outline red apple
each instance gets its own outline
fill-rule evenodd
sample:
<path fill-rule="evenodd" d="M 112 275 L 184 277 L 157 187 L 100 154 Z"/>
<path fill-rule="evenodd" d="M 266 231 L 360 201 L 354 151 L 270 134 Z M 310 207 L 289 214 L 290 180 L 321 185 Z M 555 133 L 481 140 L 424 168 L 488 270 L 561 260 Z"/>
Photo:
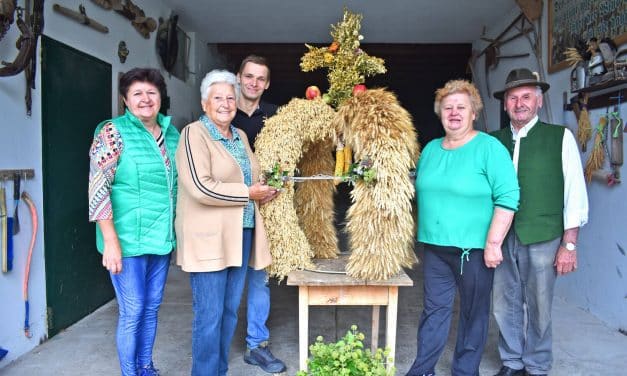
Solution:
<path fill-rule="evenodd" d="M 357 93 L 362 92 L 367 90 L 367 87 L 363 84 L 358 84 L 353 87 L 352 94 L 354 95 Z"/>
<path fill-rule="evenodd" d="M 305 94 L 306 98 L 311 100 L 313 99 L 321 96 L 321 92 L 319 88 L 317 86 L 313 85 L 308 87 L 307 86 L 306 92 Z"/>

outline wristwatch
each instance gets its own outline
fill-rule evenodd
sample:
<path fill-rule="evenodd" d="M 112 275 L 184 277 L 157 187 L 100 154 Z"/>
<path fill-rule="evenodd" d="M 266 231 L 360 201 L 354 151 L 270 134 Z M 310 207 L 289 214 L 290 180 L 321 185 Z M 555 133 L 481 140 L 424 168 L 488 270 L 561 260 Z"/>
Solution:
<path fill-rule="evenodd" d="M 576 244 L 571 242 L 562 242 L 561 245 L 563 247 L 569 251 L 575 251 L 576 249 Z"/>

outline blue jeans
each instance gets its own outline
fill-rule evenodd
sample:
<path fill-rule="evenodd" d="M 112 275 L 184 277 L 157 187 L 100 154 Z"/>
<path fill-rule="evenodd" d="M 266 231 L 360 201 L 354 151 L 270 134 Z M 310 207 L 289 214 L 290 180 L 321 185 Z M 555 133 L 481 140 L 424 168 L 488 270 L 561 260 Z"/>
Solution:
<path fill-rule="evenodd" d="M 192 332 L 192 376 L 222 376 L 227 375 L 230 344 L 237 325 L 237 315 L 242 293 L 244 288 L 248 262 L 252 244 L 252 229 L 243 229 L 242 266 L 238 267 L 229 267 L 219 271 L 190 273 L 190 280 L 192 292 L 194 314 Z"/>
<path fill-rule="evenodd" d="M 119 361 L 122 375 L 127 376 L 136 375 L 138 368 L 152 365 L 152 352 L 157 330 L 158 312 L 162 299 L 169 267 L 170 254 L 165 255 L 147 255 L 122 258 L 122 272 L 116 275 L 110 274 L 119 307 L 119 316 L 116 337 Z"/>
<path fill-rule="evenodd" d="M 555 281 L 557 276 L 554 262 L 561 238 L 557 238 L 549 241 L 527 245 L 523 245 L 512 228 L 507 236 L 503 248 L 503 262 L 495 271 L 493 296 L 494 302 L 494 315 L 500 331 L 498 348 L 503 365 L 516 369 L 525 368 L 530 374 L 548 374 L 552 363 L 552 328 L 551 313 Z"/>
<path fill-rule="evenodd" d="M 259 347 L 262 342 L 269 340 L 269 330 L 266 325 L 270 310 L 270 292 L 268 276 L 265 270 L 258 270 L 248 267 L 247 276 L 248 284 L 247 307 L 247 332 L 246 341 L 248 349 L 253 349 Z"/>
<path fill-rule="evenodd" d="M 464 256 L 463 274 L 461 274 L 461 249 L 456 247 L 445 247 L 425 244 L 423 261 L 424 277 L 424 306 L 419 325 L 417 342 L 417 356 L 407 375 L 412 376 L 427 374 L 435 374 L 435 368 L 445 346 L 449 333 L 456 290 L 460 293 L 460 311 L 455 349 L 453 357 L 451 373 L 454 376 L 478 376 L 480 361 L 487 338 L 490 310 L 490 295 L 493 279 L 493 270 L 485 266 L 482 250 L 472 249 L 467 260 Z"/>

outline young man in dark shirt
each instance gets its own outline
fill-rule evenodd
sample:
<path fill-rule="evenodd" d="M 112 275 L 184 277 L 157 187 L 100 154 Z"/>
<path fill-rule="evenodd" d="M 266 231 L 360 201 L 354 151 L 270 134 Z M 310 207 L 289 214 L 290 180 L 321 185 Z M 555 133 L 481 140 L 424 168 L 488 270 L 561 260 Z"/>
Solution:
<path fill-rule="evenodd" d="M 273 355 L 268 348 L 269 330 L 266 325 L 270 310 L 270 292 L 267 273 L 263 270 L 255 270 L 249 267 L 247 274 L 248 291 L 247 298 L 247 334 L 246 338 L 247 348 L 244 358 L 244 362 L 258 366 L 268 373 L 276 373 L 285 371 L 286 367 L 284 363 Z M 237 104 L 237 112 L 233 122 L 234 126 L 243 130 L 246 134 L 253 150 L 256 137 L 263 126 L 265 119 L 274 115 L 278 106 L 261 101 L 262 93 L 269 88 L 270 80 L 270 70 L 265 58 L 254 55 L 248 55 L 241 63 L 237 76 L 240 91 Z"/>

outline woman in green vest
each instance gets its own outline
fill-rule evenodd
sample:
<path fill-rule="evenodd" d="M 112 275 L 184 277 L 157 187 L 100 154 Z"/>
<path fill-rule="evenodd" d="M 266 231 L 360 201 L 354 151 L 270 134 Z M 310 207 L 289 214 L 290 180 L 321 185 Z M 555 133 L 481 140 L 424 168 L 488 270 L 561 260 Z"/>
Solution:
<path fill-rule="evenodd" d="M 97 126 L 90 152 L 89 209 L 90 221 L 96 222 L 97 248 L 102 255 L 102 264 L 109 271 L 119 307 L 119 316 L 116 339 L 121 372 L 123 376 L 138 375 L 142 376 L 159 375 L 152 362 L 152 350 L 156 334 L 158 309 L 161 303 L 169 266 L 170 254 L 175 246 L 175 233 L 173 227 L 177 188 L 177 175 L 174 157 L 180 133 L 170 122 L 170 117 L 160 114 L 161 98 L 166 95 L 165 81 L 158 70 L 149 68 L 135 68 L 124 74 L 119 80 L 119 93 L 123 96 L 126 107 L 125 114 L 113 119 L 104 121 Z"/>

